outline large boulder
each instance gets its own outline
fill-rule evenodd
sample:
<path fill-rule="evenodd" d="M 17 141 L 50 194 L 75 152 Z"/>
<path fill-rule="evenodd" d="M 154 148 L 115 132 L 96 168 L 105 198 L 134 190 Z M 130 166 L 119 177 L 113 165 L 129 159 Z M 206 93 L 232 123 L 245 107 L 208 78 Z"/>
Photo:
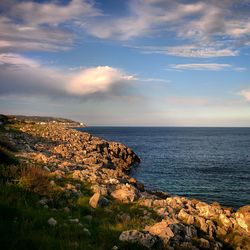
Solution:
<path fill-rule="evenodd" d="M 243 228 L 243 229 L 249 233 L 250 233 L 250 205 L 245 205 L 247 206 L 244 206 L 238 209 L 238 210 L 235 214 L 236 220 L 239 226 Z"/>
<path fill-rule="evenodd" d="M 103 207 L 109 204 L 109 200 L 106 198 L 102 196 L 101 195 L 98 191 L 97 193 L 96 193 L 90 198 L 89 203 L 92 208 Z"/>
<path fill-rule="evenodd" d="M 150 234 L 159 236 L 163 241 L 165 245 L 166 244 L 167 244 L 170 238 L 174 236 L 174 234 L 172 230 L 168 227 L 169 225 L 168 221 L 162 220 L 162 221 L 157 223 L 152 226 L 147 226 L 146 225 L 145 230 L 149 232 Z"/>
<path fill-rule="evenodd" d="M 139 197 L 139 193 L 137 189 L 133 186 L 129 184 L 120 184 L 122 185 L 117 185 L 116 189 L 112 192 L 111 191 L 111 196 L 117 200 L 124 203 L 130 203 L 137 199 Z"/>
<path fill-rule="evenodd" d="M 120 234 L 119 239 L 120 241 L 127 242 L 140 245 L 149 249 L 162 249 L 162 243 L 159 237 L 149 234 L 151 233 L 136 231 L 138 230 L 127 230 L 129 231 L 124 231 Z"/>

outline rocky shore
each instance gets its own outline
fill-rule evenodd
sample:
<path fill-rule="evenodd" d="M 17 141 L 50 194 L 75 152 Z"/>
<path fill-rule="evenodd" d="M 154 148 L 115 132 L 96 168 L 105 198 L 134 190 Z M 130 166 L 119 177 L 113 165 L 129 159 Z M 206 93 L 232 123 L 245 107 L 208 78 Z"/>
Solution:
<path fill-rule="evenodd" d="M 136 243 L 147 249 L 225 249 L 250 250 L 250 206 L 245 206 L 235 211 L 230 208 L 223 207 L 217 203 L 210 204 L 197 200 L 188 199 L 184 197 L 170 196 L 165 193 L 145 190 L 143 184 L 128 175 L 131 168 L 140 163 L 140 159 L 131 149 L 120 143 L 107 141 L 84 132 L 77 131 L 58 124 L 38 124 L 22 123 L 18 125 L 18 134 L 7 130 L 5 134 L 12 145 L 18 149 L 16 156 L 24 161 L 35 162 L 55 180 L 62 180 L 69 176 L 73 179 L 88 185 L 92 191 L 92 195 L 89 201 L 89 206 L 93 209 L 104 209 L 115 201 L 127 204 L 135 204 L 143 209 L 143 213 L 140 219 L 145 222 L 150 216 L 149 209 L 157 213 L 157 219 L 152 219 L 150 224 L 145 226 L 143 230 L 131 229 L 122 232 L 117 241 Z M 81 196 L 78 186 L 67 182 L 63 191 L 73 195 Z M 41 202 L 45 207 L 47 196 L 41 197 Z M 127 216 L 126 220 L 131 220 L 127 214 L 115 214 L 112 216 Z M 49 223 L 56 224 L 52 217 Z M 115 245 L 112 249 L 119 249 Z"/>

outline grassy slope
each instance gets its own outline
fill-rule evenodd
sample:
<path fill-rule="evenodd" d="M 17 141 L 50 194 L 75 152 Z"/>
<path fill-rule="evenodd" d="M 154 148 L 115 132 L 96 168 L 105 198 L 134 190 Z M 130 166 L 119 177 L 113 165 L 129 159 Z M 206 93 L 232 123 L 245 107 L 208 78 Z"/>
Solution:
<path fill-rule="evenodd" d="M 88 203 L 91 193 L 86 185 L 82 185 L 81 190 L 83 194 L 81 197 L 68 197 L 59 189 L 66 183 L 75 183 L 76 181 L 70 179 L 56 180 L 53 188 L 42 190 L 43 186 L 47 186 L 47 181 L 51 180 L 49 176 L 38 179 L 40 183 L 35 182 L 33 186 L 28 184 L 24 180 L 27 175 L 27 168 L 32 170 L 39 168 L 35 163 L 20 163 L 14 156 L 15 150 L 5 136 L 6 131 L 3 126 L 0 126 L 0 236 L 0 243 L 1 249 L 103 249 L 110 249 L 115 245 L 119 246 L 119 249 L 143 249 L 138 246 L 132 245 L 121 244 L 118 239 L 121 232 L 128 229 L 142 229 L 145 225 L 153 222 L 153 218 L 157 219 L 157 216 L 151 211 L 153 216 L 147 221 L 142 221 L 140 217 L 143 216 L 143 209 L 134 205 L 128 205 L 120 204 L 112 200 L 109 206 L 104 208 L 95 210 L 91 208 Z M 45 208 L 37 202 L 45 195 L 51 198 L 49 204 L 49 208 Z M 50 226 L 47 222 L 50 217 L 55 218 L 58 222 L 56 226 Z M 123 213 L 129 215 L 131 219 L 122 219 L 115 215 Z M 82 225 L 68 221 L 77 217 Z M 64 207 L 70 208 L 70 212 L 64 211 Z M 91 215 L 92 220 L 84 216 Z M 90 233 L 86 232 L 84 228 L 88 229 Z M 35 189 L 34 185 L 40 186 Z M 19 131 L 11 131 L 17 133 Z"/>

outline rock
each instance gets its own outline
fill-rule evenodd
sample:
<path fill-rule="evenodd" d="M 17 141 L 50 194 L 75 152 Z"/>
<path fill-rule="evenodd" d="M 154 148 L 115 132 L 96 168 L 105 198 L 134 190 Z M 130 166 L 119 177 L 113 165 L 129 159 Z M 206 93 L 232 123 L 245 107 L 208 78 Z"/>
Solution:
<path fill-rule="evenodd" d="M 160 207 L 166 207 L 167 203 L 165 199 L 163 199 L 157 200 L 159 199 L 153 201 L 153 206 Z"/>
<path fill-rule="evenodd" d="M 206 224 L 206 220 L 202 217 L 196 215 L 194 218 L 195 218 L 195 222 L 194 222 L 196 226 L 197 226 L 205 233 L 209 232 L 208 231 L 208 225 Z"/>
<path fill-rule="evenodd" d="M 150 234 L 159 236 L 166 245 L 170 238 L 174 236 L 174 234 L 170 228 L 167 226 L 169 225 L 167 221 L 162 220 L 161 222 L 157 223 L 152 226 L 147 226 L 145 227 L 145 231 L 148 231 Z"/>
<path fill-rule="evenodd" d="M 43 197 L 42 199 L 38 201 L 39 204 L 43 206 L 47 204 L 49 201 L 46 197 Z"/>
<path fill-rule="evenodd" d="M 127 184 L 120 184 L 122 185 L 118 185 L 116 190 L 111 193 L 111 196 L 116 199 L 124 203 L 128 203 L 132 202 L 139 197 L 137 189 L 131 185 Z"/>
<path fill-rule="evenodd" d="M 50 226 L 54 226 L 58 223 L 57 222 L 52 216 L 49 220 L 48 218 L 48 221 L 47 221 Z"/>
<path fill-rule="evenodd" d="M 69 219 L 70 222 L 75 223 L 79 223 L 79 219 L 77 218 L 73 219 Z"/>
<path fill-rule="evenodd" d="M 90 229 L 84 228 L 83 230 L 86 235 L 91 236 L 91 234 L 89 230 Z"/>
<path fill-rule="evenodd" d="M 140 199 L 138 202 L 139 205 L 148 207 L 152 207 L 153 205 L 153 199 L 148 199 L 142 198 L 144 199 Z"/>
<path fill-rule="evenodd" d="M 100 193 L 96 193 L 90 198 L 89 203 L 92 208 L 103 207 L 109 204 L 109 200 L 106 198 L 102 196 L 101 195 Z"/>
<path fill-rule="evenodd" d="M 239 226 L 243 228 L 246 232 L 250 233 L 250 205 L 246 205 L 248 206 L 244 206 L 240 208 L 239 208 L 235 214 L 236 220 Z"/>
<path fill-rule="evenodd" d="M 219 217 L 220 222 L 224 225 L 222 226 L 228 227 L 226 228 L 231 227 L 232 227 L 232 223 L 230 219 L 224 214 L 220 214 Z"/>
<path fill-rule="evenodd" d="M 70 212 L 70 209 L 68 207 L 64 207 L 63 210 L 68 213 Z"/>
<path fill-rule="evenodd" d="M 104 196 L 106 196 L 108 193 L 107 187 L 103 185 L 100 185 L 96 184 L 91 186 L 91 190 L 95 193 L 99 193 Z"/>
<path fill-rule="evenodd" d="M 118 218 L 123 222 L 127 222 L 131 220 L 131 218 L 129 214 L 123 213 L 120 215 L 118 215 Z"/>
<path fill-rule="evenodd" d="M 151 235 L 151 234 L 144 232 L 140 232 L 136 230 L 130 230 L 128 231 L 124 231 L 120 234 L 119 239 L 120 241 L 134 243 L 138 244 L 145 247 L 149 249 L 160 249 L 162 248 L 162 244 L 159 238 L 159 237 Z"/>
<path fill-rule="evenodd" d="M 206 249 L 210 249 L 210 245 L 209 241 L 203 238 L 200 238 L 199 241 L 199 246 L 202 248 Z"/>
<path fill-rule="evenodd" d="M 204 202 L 199 202 L 196 204 L 196 208 L 199 212 L 199 215 L 207 219 L 217 219 L 218 217 L 222 212 L 222 210 L 219 204 L 215 203 L 212 205 L 210 205 Z"/>
<path fill-rule="evenodd" d="M 190 238 L 197 237 L 197 232 L 196 228 L 192 225 L 188 226 L 186 226 L 186 235 Z"/>
<path fill-rule="evenodd" d="M 193 216 L 189 214 L 183 209 L 181 209 L 178 215 L 178 218 L 184 222 L 185 223 L 189 225 L 192 224 L 194 224 L 194 216 Z"/>
<path fill-rule="evenodd" d="M 46 166 L 45 166 L 42 168 L 46 171 L 51 172 L 51 170 Z"/>
<path fill-rule="evenodd" d="M 227 233 L 227 231 L 223 228 L 218 226 L 216 230 L 216 233 L 217 237 L 224 237 Z"/>

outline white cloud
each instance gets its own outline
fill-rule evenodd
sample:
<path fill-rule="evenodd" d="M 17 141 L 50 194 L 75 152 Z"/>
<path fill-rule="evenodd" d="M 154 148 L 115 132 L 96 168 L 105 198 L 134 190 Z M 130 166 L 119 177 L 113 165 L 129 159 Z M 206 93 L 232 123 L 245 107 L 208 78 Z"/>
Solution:
<path fill-rule="evenodd" d="M 35 60 L 29 59 L 18 54 L 12 54 L 0 54 L 0 73 L 1 77 L 0 90 L 0 96 L 13 95 L 35 95 L 63 97 L 91 97 L 95 98 L 100 96 L 107 97 L 118 95 L 119 96 L 127 96 L 126 88 L 131 88 L 129 84 L 135 80 L 134 76 L 125 74 L 123 71 L 109 66 L 101 66 L 90 68 L 86 68 L 83 70 L 77 70 L 73 72 L 70 70 L 62 70 L 55 68 L 49 68 L 48 66 L 44 66 Z"/>
<path fill-rule="evenodd" d="M 159 47 L 151 50 L 151 52 L 184 57 L 192 57 L 207 58 L 214 57 L 235 56 L 239 54 L 238 48 L 243 44 L 247 44 L 246 40 L 250 33 L 250 25 L 249 6 L 244 2 L 235 4 L 233 0 L 217 1 L 210 0 L 208 1 L 201 1 L 189 2 L 166 0 L 136 0 L 129 2 L 129 11 L 127 15 L 122 17 L 115 17 L 105 16 L 100 19 L 84 22 L 83 27 L 92 35 L 103 39 L 130 40 L 139 37 L 156 37 L 160 38 L 172 36 L 178 39 L 180 46 Z"/>
<path fill-rule="evenodd" d="M 243 97 L 244 97 L 246 101 L 250 102 L 250 89 L 246 89 L 239 92 L 239 94 Z"/>
<path fill-rule="evenodd" d="M 201 63 L 197 64 L 195 63 L 193 64 L 180 64 L 170 65 L 170 68 L 182 70 L 206 70 L 217 71 L 222 70 L 228 68 L 232 68 L 232 65 L 228 64 L 209 63 Z"/>
<path fill-rule="evenodd" d="M 249 0 L 235 4 L 232 0 L 215 1 L 211 0 L 205 1 L 192 1 L 192 2 L 177 0 L 178 1 L 166 0 L 133 0 L 125 2 L 128 6 L 128 11 L 126 11 L 122 17 L 107 13 L 104 13 L 96 7 L 94 1 L 88 0 L 73 0 L 63 4 L 57 1 L 40 2 L 9 0 L 2 0 L 0 5 L 3 9 L 0 19 L 0 50 L 6 52 L 24 50 L 38 50 L 47 51 L 67 49 L 74 45 L 75 36 L 83 35 L 86 32 L 91 35 L 103 39 L 130 40 L 139 37 L 148 36 L 155 37 L 175 37 L 179 42 L 180 46 L 171 46 L 152 49 L 151 52 L 184 57 L 198 57 L 203 58 L 229 56 L 233 56 L 238 55 L 241 44 L 248 46 L 248 38 L 250 34 L 250 28 L 249 5 L 246 4 Z M 216 45 L 219 41 L 220 46 Z"/>
<path fill-rule="evenodd" d="M 144 53 L 149 54 L 154 53 L 158 54 L 162 54 L 181 57 L 194 58 L 205 58 L 222 57 L 235 56 L 239 54 L 240 53 L 236 50 L 231 49 L 233 48 L 223 48 L 215 45 L 211 46 L 207 46 L 201 45 L 195 44 L 197 45 L 189 45 L 171 46 L 173 47 L 167 46 L 129 46 L 127 47 L 135 48 L 140 50 Z"/>
<path fill-rule="evenodd" d="M 75 95 L 79 95 L 92 94 L 98 92 L 105 92 L 109 90 L 112 86 L 113 85 L 118 84 L 121 82 L 134 80 L 134 77 L 129 75 L 124 74 L 123 72 L 115 68 L 114 68 L 107 66 L 97 66 L 99 67 L 85 69 L 74 76 L 73 77 L 70 82 L 67 86 L 66 89 L 67 89 L 69 93 L 71 93 Z"/>
<path fill-rule="evenodd" d="M 2 12 L 0 16 L 0 50 L 4 52 L 27 50 L 49 51 L 60 50 L 64 50 L 69 48 L 73 45 L 74 35 L 73 26 L 78 19 L 83 21 L 87 19 L 100 14 L 98 10 L 94 7 L 92 2 L 85 0 L 73 0 L 66 4 L 61 4 L 56 1 L 39 3 L 30 1 L 24 1 L 20 2 L 15 0 L 2 0 L 0 3 L 0 8 L 2 8 Z"/>
<path fill-rule="evenodd" d="M 20 67 L 24 67 L 37 68 L 39 65 L 39 63 L 31 59 L 23 57 L 23 56 L 16 54 L 10 53 L 6 53 L 4 54 L 0 54 L 0 65 L 8 65 Z"/>
<path fill-rule="evenodd" d="M 95 8 L 91 2 L 84 0 L 71 0 L 68 4 L 64 5 L 60 4 L 57 2 L 49 2 L 45 3 L 31 2 L 31 1 L 16 3 L 11 10 L 12 15 L 19 18 L 25 22 L 34 25 L 34 26 L 44 24 L 56 25 L 68 21 L 72 20 L 76 20 L 80 17 L 90 17 L 99 15 L 101 13 Z"/>

